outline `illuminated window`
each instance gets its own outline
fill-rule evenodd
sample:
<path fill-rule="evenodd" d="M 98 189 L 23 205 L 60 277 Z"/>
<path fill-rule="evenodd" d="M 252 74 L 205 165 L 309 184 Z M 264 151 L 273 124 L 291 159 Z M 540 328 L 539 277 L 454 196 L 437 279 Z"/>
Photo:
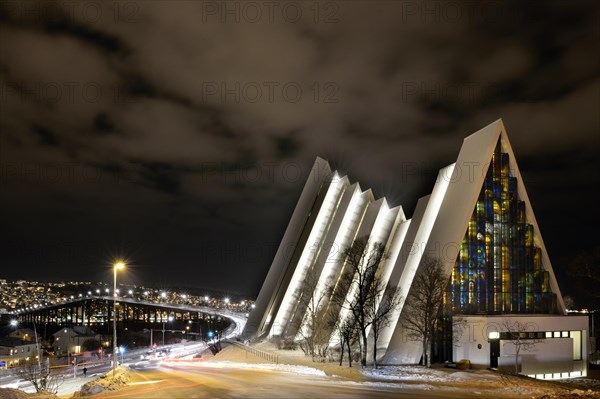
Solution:
<path fill-rule="evenodd" d="M 571 330 L 570 335 L 573 341 L 573 360 L 581 360 L 581 331 L 572 331 Z"/>
<path fill-rule="evenodd" d="M 534 244 L 534 228 L 527 220 L 526 205 L 519 197 L 516 177 L 511 174 L 509 156 L 502 148 L 500 139 L 497 144 L 479 195 L 467 227 L 453 271 L 446 297 L 446 309 L 465 314 L 532 313 L 554 313 L 555 296 L 550 290 L 548 272 L 543 268 L 541 250 Z"/>

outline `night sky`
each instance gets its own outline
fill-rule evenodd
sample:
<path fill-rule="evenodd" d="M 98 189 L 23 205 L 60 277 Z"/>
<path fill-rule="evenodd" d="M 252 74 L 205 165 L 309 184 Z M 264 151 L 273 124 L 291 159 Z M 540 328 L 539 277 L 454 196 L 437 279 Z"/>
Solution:
<path fill-rule="evenodd" d="M 1 108 L 0 279 L 112 281 L 110 263 L 123 255 L 130 266 L 121 281 L 160 287 L 180 286 L 205 287 L 256 296 L 316 156 L 326 158 L 341 171 L 411 215 L 418 198 L 431 192 L 438 169 L 455 161 L 464 137 L 502 117 L 564 295 L 574 291 L 565 269 L 574 256 L 597 245 L 599 236 L 600 106 L 600 3 L 596 1 L 482 2 L 401 1 L 295 2 L 108 1 L 74 2 L 1 1 L 0 18 L 0 102 Z"/>

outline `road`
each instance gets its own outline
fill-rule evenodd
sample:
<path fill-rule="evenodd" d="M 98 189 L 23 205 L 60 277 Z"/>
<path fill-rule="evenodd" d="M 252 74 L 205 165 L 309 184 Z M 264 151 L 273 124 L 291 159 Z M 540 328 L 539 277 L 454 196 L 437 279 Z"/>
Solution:
<path fill-rule="evenodd" d="M 270 398 L 284 399 L 297 398 L 329 398 L 333 399 L 360 398 L 448 398 L 454 397 L 459 398 L 480 397 L 482 396 L 458 391 L 458 392 L 422 390 L 411 388 L 406 385 L 357 383 L 341 380 L 335 377 L 324 377 L 301 375 L 290 373 L 256 369 L 243 369 L 232 367 L 215 368 L 211 367 L 193 367 L 179 366 L 175 368 L 160 367 L 154 368 L 133 368 L 133 384 L 118 391 L 102 393 L 91 398 L 172 399 L 187 398 L 191 399 Z"/>
<path fill-rule="evenodd" d="M 94 362 L 91 364 L 78 364 L 77 368 L 74 373 L 73 367 L 68 367 L 54 368 L 52 372 L 62 375 L 65 382 L 61 385 L 60 394 L 70 393 L 79 388 L 80 385 L 107 372 L 113 368 L 110 361 L 104 362 Z M 8 370 L 0 369 L 0 387 L 12 388 L 16 388 L 24 390 L 28 392 L 34 392 L 33 384 L 17 374 L 17 369 L 10 369 Z M 140 357 L 148 352 L 149 348 L 142 348 L 126 352 L 123 357 L 119 356 L 119 362 L 123 359 L 125 365 L 132 367 L 145 368 L 156 368 L 163 357 L 159 357 L 154 360 L 141 360 Z M 168 349 L 170 358 L 175 358 L 192 355 L 199 353 L 206 349 L 206 344 L 203 342 L 189 342 L 185 344 L 177 344 L 162 346 L 157 349 L 160 351 Z M 87 378 L 83 378 L 83 367 L 87 367 Z"/>

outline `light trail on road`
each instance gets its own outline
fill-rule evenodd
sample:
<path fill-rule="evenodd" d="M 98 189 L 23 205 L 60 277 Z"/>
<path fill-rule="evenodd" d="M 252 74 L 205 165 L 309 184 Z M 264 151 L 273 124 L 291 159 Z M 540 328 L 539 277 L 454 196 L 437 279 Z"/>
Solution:
<path fill-rule="evenodd" d="M 142 384 L 131 385 L 116 392 L 106 392 L 92 397 L 95 398 L 170 399 L 179 399 L 260 398 L 273 399 L 310 398 L 355 399 L 373 398 L 377 399 L 390 398 L 400 399 L 405 398 L 481 398 L 480 394 L 462 391 L 458 389 L 436 389 L 430 386 L 419 385 L 370 382 L 363 383 L 350 381 L 337 377 L 310 376 L 272 370 L 230 368 L 226 367 L 221 368 L 196 366 L 189 367 L 184 364 L 172 364 L 167 368 L 132 371 L 134 383 Z"/>

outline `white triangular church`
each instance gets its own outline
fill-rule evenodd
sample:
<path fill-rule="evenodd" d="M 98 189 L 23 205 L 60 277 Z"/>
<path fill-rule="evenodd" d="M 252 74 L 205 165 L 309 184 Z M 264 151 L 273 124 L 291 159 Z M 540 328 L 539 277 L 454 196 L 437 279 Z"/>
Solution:
<path fill-rule="evenodd" d="M 561 378 L 587 374 L 588 317 L 567 316 L 563 299 L 502 120 L 498 120 L 465 138 L 456 163 L 441 169 L 431 194 L 419 200 L 411 220 L 406 218 L 401 206 L 391 207 L 384 198 L 375 199 L 370 190 L 363 191 L 360 185 L 332 170 L 326 160 L 317 157 L 243 333 L 248 338 L 296 337 L 303 326 L 306 311 L 298 300 L 300 287 L 309 272 L 318 278 L 314 290 L 321 290 L 339 277 L 344 266 L 343 251 L 359 238 L 368 237 L 369 243 L 382 243 L 388 256 L 381 262 L 379 274 L 389 285 L 400 288 L 403 299 L 410 291 L 412 282 L 424 256 L 432 256 L 442 261 L 449 283 L 441 313 L 450 317 L 461 316 L 470 332 L 435 346 L 437 360 L 469 359 L 474 367 L 504 367 L 514 363 L 514 354 L 502 327 L 506 320 L 522 320 L 528 323 L 531 336 L 537 343 L 531 354 L 522 355 L 520 372 L 537 378 Z M 420 341 L 411 341 L 401 327 L 403 301 L 393 315 L 391 324 L 383 329 L 375 344 L 371 336 L 368 345 L 376 345 L 379 361 L 386 364 L 418 363 L 423 353 Z M 331 346 L 338 344 L 335 335 L 331 332 Z M 346 317 L 344 309 L 339 309 L 339 319 Z M 330 306 L 326 299 L 321 306 Z"/>

